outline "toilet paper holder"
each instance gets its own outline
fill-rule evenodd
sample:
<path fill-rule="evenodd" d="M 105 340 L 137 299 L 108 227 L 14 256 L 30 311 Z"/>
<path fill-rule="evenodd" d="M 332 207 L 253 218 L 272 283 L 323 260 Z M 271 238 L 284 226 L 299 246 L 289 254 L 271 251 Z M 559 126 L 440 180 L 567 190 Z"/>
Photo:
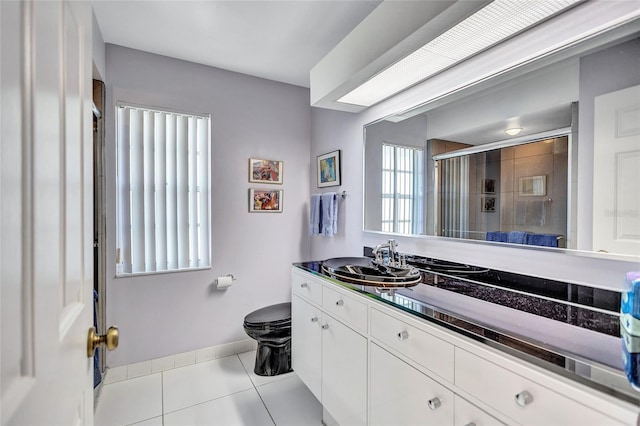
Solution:
<path fill-rule="evenodd" d="M 215 282 L 217 290 L 218 289 L 225 289 L 231 286 L 232 282 L 237 280 L 236 279 L 233 274 L 227 274 L 227 275 L 223 277 L 219 277 L 215 278 Z"/>

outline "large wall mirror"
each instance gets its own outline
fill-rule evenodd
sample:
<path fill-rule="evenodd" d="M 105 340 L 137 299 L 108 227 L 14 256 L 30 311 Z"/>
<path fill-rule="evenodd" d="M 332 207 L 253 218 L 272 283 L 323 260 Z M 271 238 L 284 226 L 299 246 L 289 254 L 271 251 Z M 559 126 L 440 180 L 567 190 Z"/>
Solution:
<path fill-rule="evenodd" d="M 635 32 L 622 38 L 594 43 L 578 54 L 568 54 L 532 71 L 500 75 L 490 82 L 417 107 L 408 112 L 388 117 L 365 126 L 364 230 L 391 234 L 423 235 L 480 240 L 488 244 L 507 243 L 570 249 L 640 257 L 640 33 Z M 505 134 L 506 129 L 521 129 L 517 135 Z"/>

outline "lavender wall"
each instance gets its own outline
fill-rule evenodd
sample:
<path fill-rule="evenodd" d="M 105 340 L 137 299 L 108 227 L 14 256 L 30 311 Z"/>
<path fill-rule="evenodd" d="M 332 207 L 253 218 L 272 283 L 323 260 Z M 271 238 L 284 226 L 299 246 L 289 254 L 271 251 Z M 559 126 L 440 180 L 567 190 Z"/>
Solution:
<path fill-rule="evenodd" d="M 306 228 L 310 173 L 310 113 L 308 89 L 257 78 L 108 44 L 106 49 L 107 101 L 106 122 L 107 160 L 107 324 L 120 327 L 121 338 L 118 350 L 108 354 L 108 365 L 112 367 L 240 340 L 247 339 L 242 326 L 244 315 L 259 307 L 290 300 L 290 263 L 309 259 L 309 239 Z M 115 100 L 179 110 L 211 114 L 212 156 L 212 270 L 141 276 L 129 278 L 115 278 L 115 161 L 114 120 Z M 284 184 L 267 186 L 248 183 L 248 161 L 250 157 L 284 161 Z M 248 191 L 250 187 L 270 187 L 284 190 L 283 213 L 248 213 Z M 230 273 L 237 278 L 232 287 L 223 292 L 214 290 L 214 278 Z"/>

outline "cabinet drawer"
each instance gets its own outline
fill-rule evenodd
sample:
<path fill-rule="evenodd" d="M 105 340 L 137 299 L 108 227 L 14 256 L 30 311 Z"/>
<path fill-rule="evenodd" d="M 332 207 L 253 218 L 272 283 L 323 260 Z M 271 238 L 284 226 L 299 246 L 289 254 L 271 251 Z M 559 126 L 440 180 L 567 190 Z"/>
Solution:
<path fill-rule="evenodd" d="M 455 354 L 455 382 L 456 386 L 468 392 L 495 409 L 503 413 L 518 423 L 525 425 L 540 425 L 544 424 L 563 425 L 612 425 L 621 423 L 597 411 L 592 409 L 500 366 L 456 347 Z"/>
<path fill-rule="evenodd" d="M 386 314 L 375 309 L 371 309 L 371 336 L 377 339 L 385 344 L 446 380 L 453 383 L 454 377 L 454 346 L 424 331 Z"/>
<path fill-rule="evenodd" d="M 321 282 L 309 274 L 302 272 L 298 272 L 294 270 L 292 273 L 292 293 L 300 296 L 308 300 L 317 305 L 322 305 L 322 293 L 323 287 Z"/>
<path fill-rule="evenodd" d="M 433 425 L 444 426 L 453 424 L 454 412 L 454 395 L 451 391 L 385 350 L 375 344 L 370 344 L 370 361 L 371 365 L 370 382 L 370 399 L 369 404 L 371 425 L 399 426 L 408 425 Z"/>
<path fill-rule="evenodd" d="M 504 424 L 492 416 L 455 394 L 454 426 L 465 426 L 472 425 L 477 426 L 504 425 Z"/>
<path fill-rule="evenodd" d="M 322 304 L 324 310 L 335 317 L 342 320 L 359 331 L 367 333 L 367 306 L 364 302 L 343 294 L 326 286 L 323 291 Z"/>

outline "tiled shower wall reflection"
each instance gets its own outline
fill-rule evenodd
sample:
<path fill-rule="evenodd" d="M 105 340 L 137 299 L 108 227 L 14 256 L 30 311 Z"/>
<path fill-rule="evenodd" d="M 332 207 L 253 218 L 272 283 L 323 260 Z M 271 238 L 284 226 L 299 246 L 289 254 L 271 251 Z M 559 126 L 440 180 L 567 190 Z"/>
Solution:
<path fill-rule="evenodd" d="M 470 166 L 470 187 L 469 238 L 484 240 L 487 231 L 521 231 L 565 236 L 567 231 L 567 183 L 568 161 L 568 137 L 560 137 L 538 142 L 475 154 Z M 520 188 L 521 178 L 544 177 L 545 183 L 544 193 L 540 195 L 526 195 L 521 193 Z M 565 243 L 561 238 L 560 247 Z"/>

